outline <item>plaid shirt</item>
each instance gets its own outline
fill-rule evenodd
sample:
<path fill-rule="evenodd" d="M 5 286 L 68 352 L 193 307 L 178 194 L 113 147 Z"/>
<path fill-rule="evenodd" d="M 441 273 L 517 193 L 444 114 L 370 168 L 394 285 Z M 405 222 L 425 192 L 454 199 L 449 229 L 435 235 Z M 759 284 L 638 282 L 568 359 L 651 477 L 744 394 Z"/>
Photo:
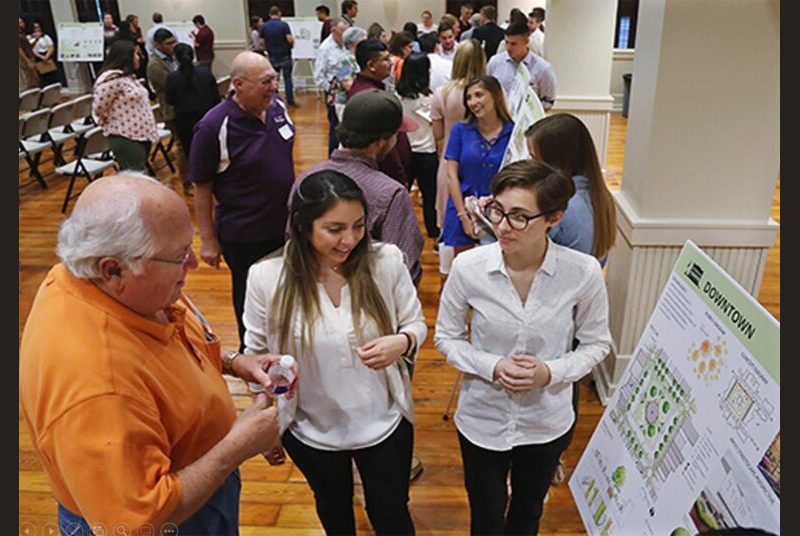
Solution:
<path fill-rule="evenodd" d="M 368 230 L 372 238 L 397 245 L 403 254 L 405 263 L 415 284 L 419 283 L 422 272 L 419 258 L 425 243 L 418 224 L 408 192 L 401 184 L 378 170 L 378 164 L 372 159 L 355 151 L 336 149 L 332 154 L 330 159 L 313 166 L 294 183 L 289 197 L 290 203 L 295 189 L 305 177 L 317 171 L 330 170 L 338 171 L 354 180 L 362 190 L 366 199 L 368 208 Z"/>

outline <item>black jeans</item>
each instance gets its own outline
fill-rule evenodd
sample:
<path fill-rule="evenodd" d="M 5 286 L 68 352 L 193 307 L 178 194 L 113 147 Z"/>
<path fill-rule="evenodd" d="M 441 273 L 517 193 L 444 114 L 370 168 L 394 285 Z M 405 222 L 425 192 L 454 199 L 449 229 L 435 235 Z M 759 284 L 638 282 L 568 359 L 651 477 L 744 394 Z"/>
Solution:
<path fill-rule="evenodd" d="M 331 104 L 327 106 L 327 116 L 329 124 L 328 147 L 328 152 L 329 156 L 340 145 L 335 130 L 339 123 L 336 113 L 334 104 Z"/>
<path fill-rule="evenodd" d="M 538 533 L 539 523 L 543 510 L 543 502 L 562 451 L 566 448 L 569 432 L 548 443 L 519 446 L 507 451 L 493 451 L 476 446 L 459 432 L 459 439 L 464 470 L 465 485 L 468 493 L 470 507 L 472 535 L 529 535 Z M 507 482 L 510 470 L 512 495 L 509 505 Z"/>
<path fill-rule="evenodd" d="M 423 153 L 411 152 L 411 171 L 409 175 L 409 184 L 413 184 L 413 179 L 417 181 L 422 196 L 423 206 L 423 215 L 426 232 L 429 238 L 437 239 L 439 235 L 439 230 L 436 221 L 436 211 L 435 207 L 436 199 L 437 180 L 436 180 L 439 162 L 438 157 L 436 153 Z"/>
<path fill-rule="evenodd" d="M 363 486 L 367 514 L 376 535 L 415 535 L 415 529 L 408 509 L 410 468 L 413 446 L 413 426 L 403 418 L 395 431 L 381 443 L 364 449 L 339 451 L 325 451 L 310 447 L 300 441 L 288 430 L 282 436 L 283 445 L 295 464 L 305 476 L 314 494 L 317 514 L 327 535 L 356 535 L 353 506 L 353 483 L 352 460 L 356 464 Z"/>
<path fill-rule="evenodd" d="M 232 277 L 232 296 L 240 342 L 239 351 L 244 352 L 244 337 L 245 329 L 242 318 L 243 316 L 247 277 L 250 266 L 260 259 L 284 245 L 285 240 L 283 236 L 275 239 L 253 243 L 235 243 L 220 241 L 223 256 L 231 271 Z"/>

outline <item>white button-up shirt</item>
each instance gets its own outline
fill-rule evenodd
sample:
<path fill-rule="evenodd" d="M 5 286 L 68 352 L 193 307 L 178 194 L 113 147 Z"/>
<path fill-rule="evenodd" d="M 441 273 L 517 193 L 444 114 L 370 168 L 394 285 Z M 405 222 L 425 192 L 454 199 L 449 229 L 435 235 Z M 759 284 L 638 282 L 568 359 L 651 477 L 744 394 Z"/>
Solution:
<path fill-rule="evenodd" d="M 306 444 L 322 450 L 346 450 L 364 448 L 380 443 L 395 430 L 403 416 L 412 424 L 414 419 L 410 380 L 406 363 L 402 358 L 382 370 L 373 370 L 364 365 L 355 349 L 380 336 L 376 323 L 362 314 L 361 336 L 357 336 L 351 312 L 351 295 L 349 285 L 342 287 L 340 305 L 335 307 L 321 284 L 317 286 L 320 310 L 313 329 L 313 345 L 301 345 L 303 326 L 298 313 L 290 330 L 290 348 L 278 348 L 278 332 L 269 320 L 284 264 L 283 255 L 274 255 L 258 262 L 249 269 L 244 315 L 246 353 L 291 352 L 297 360 L 299 372 L 298 392 L 294 400 L 278 399 L 281 434 L 288 427 L 295 436 Z M 415 288 L 404 263 L 401 251 L 394 244 L 378 244 L 374 253 L 373 276 L 393 324 L 398 331 L 415 334 L 418 349 L 424 340 L 427 329 Z"/>
<path fill-rule="evenodd" d="M 313 68 L 313 77 L 315 85 L 323 91 L 328 91 L 332 81 L 338 75 L 338 65 L 344 57 L 350 54 L 348 50 L 336 42 L 332 33 L 319 46 Z"/>
<path fill-rule="evenodd" d="M 548 248 L 543 262 L 536 274 L 524 305 L 511 281 L 498 243 L 478 247 L 462 253 L 455 259 L 441 296 L 435 336 L 436 347 L 447 357 L 447 361 L 465 374 L 454 419 L 458 430 L 475 445 L 495 451 L 505 451 L 517 446 L 546 443 L 566 433 L 575 419 L 571 401 L 573 383 L 585 375 L 608 354 L 612 344 L 608 324 L 608 306 L 606 288 L 598 261 L 594 257 L 557 245 L 548 238 Z M 545 387 L 514 394 L 508 392 L 493 379 L 495 366 L 500 359 L 515 354 L 528 354 L 547 362 L 551 375 L 551 383 Z M 577 338 L 581 344 L 572 352 L 573 338 Z M 467 314 L 471 310 L 472 322 L 467 327 Z"/>
<path fill-rule="evenodd" d="M 545 110 L 549 110 L 555 101 L 556 95 L 556 77 L 552 65 L 543 58 L 529 52 L 522 61 L 530 74 L 530 85 L 539 98 Z M 496 77 L 508 96 L 517 73 L 518 65 L 510 56 L 507 51 L 493 55 L 487 64 L 487 74 Z"/>

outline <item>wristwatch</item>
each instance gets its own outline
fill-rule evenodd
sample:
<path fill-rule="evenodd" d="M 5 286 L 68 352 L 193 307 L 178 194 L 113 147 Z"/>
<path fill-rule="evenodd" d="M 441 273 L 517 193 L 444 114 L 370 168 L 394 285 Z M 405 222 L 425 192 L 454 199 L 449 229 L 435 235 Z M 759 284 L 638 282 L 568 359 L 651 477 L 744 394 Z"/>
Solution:
<path fill-rule="evenodd" d="M 241 355 L 239 351 L 229 351 L 223 355 L 222 360 L 222 370 L 223 374 L 226 374 L 236 376 L 233 370 L 233 363 L 236 358 Z"/>

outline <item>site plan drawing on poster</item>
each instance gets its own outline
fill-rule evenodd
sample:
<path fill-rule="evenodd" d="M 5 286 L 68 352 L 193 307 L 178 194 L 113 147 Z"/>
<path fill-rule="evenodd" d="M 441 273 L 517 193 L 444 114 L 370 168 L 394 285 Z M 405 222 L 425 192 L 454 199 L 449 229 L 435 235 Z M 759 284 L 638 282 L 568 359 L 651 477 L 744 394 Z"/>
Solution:
<path fill-rule="evenodd" d="M 104 61 L 104 49 L 103 26 L 102 22 L 85 22 L 67 23 L 63 22 L 58 24 L 57 34 L 58 38 L 58 48 L 57 59 L 61 62 L 93 62 Z"/>
<path fill-rule="evenodd" d="M 717 528 L 758 527 L 776 534 L 780 533 L 780 376 L 779 323 L 691 241 L 687 241 L 614 394 L 568 484 L 589 535 L 633 534 L 682 536 L 702 533 Z"/>

